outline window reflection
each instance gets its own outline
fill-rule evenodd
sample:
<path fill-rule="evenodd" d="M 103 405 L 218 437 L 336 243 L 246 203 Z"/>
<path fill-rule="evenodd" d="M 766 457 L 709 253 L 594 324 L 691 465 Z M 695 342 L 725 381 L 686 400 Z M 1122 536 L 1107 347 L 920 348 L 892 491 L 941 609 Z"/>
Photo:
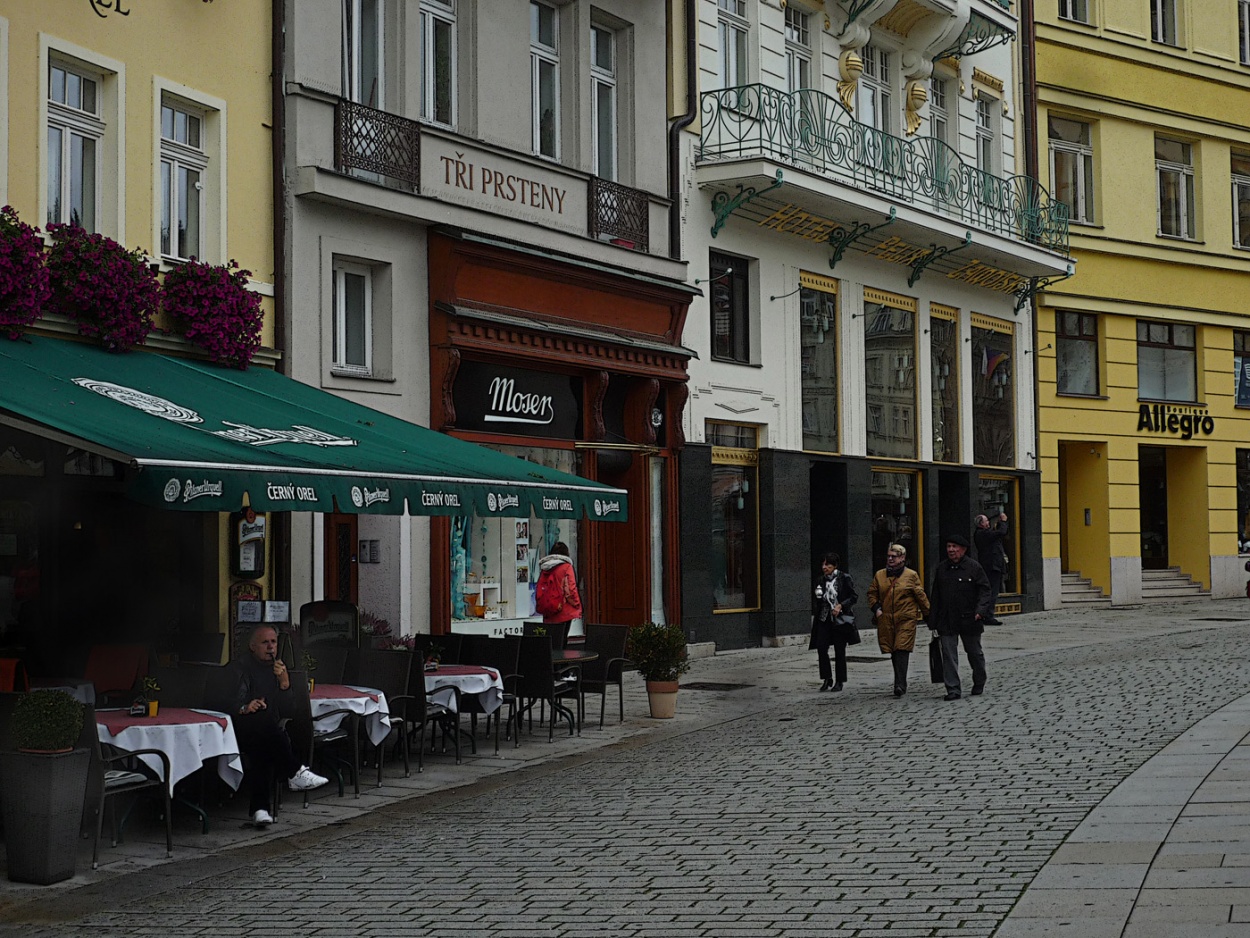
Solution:
<path fill-rule="evenodd" d="M 959 403 L 958 330 L 956 321 L 935 316 L 930 321 L 933 442 L 933 460 L 941 462 L 959 462 Z"/>
<path fill-rule="evenodd" d="M 803 287 L 800 291 L 803 443 L 805 449 L 838 452 L 838 349 L 836 323 L 837 294 Z"/>
<path fill-rule="evenodd" d="M 871 498 L 873 523 L 871 568 L 875 570 L 885 565 L 886 550 L 892 542 L 900 544 L 907 549 L 907 566 L 923 574 L 922 542 L 919 522 L 920 516 L 919 479 L 917 473 L 874 469 L 872 473 Z"/>
<path fill-rule="evenodd" d="M 914 363 L 915 347 L 914 312 L 879 303 L 865 302 L 865 354 L 867 426 L 867 455 L 873 456 L 917 458 L 915 428 L 916 393 Z"/>
<path fill-rule="evenodd" d="M 983 465 L 1014 466 L 1014 392 L 1012 356 L 1014 336 L 1009 332 L 975 326 L 972 330 L 972 365 L 974 462 Z"/>

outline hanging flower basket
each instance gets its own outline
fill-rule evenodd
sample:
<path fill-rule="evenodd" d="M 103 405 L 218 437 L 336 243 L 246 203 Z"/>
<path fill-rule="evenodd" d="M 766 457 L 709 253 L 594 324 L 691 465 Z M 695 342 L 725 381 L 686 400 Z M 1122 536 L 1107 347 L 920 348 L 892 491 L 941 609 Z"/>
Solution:
<path fill-rule="evenodd" d="M 260 296 L 247 288 L 251 272 L 243 269 L 232 259 L 228 265 L 216 266 L 193 260 L 178 266 L 166 274 L 162 290 L 163 309 L 184 333 L 187 339 L 207 352 L 214 362 L 242 369 L 246 367 L 260 346 L 263 315 Z"/>
<path fill-rule="evenodd" d="M 38 319 L 50 295 L 49 276 L 44 264 L 43 243 L 38 229 L 21 221 L 13 208 L 7 205 L 0 209 L 0 328 L 10 340 L 19 338 L 26 326 Z"/>
<path fill-rule="evenodd" d="M 52 294 L 49 308 L 76 321 L 80 335 L 98 338 L 105 347 L 113 351 L 124 351 L 135 345 L 143 344 L 151 329 L 159 301 L 159 285 L 154 273 L 149 269 L 144 252 L 138 249 L 129 251 L 108 237 L 86 231 L 79 226 L 53 223 L 47 229 L 53 240 L 46 264 L 50 275 Z"/>

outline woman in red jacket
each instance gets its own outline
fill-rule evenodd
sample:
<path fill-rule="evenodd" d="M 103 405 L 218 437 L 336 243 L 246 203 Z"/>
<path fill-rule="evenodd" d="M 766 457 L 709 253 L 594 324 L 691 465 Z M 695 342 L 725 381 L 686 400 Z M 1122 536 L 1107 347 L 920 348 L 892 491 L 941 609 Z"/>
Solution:
<path fill-rule="evenodd" d="M 561 626 L 561 635 L 566 637 L 572 620 L 582 617 L 582 605 L 568 547 L 563 541 L 558 541 L 551 547 L 551 553 L 541 558 L 539 562 L 540 573 L 535 594 L 535 611 L 542 615 L 545 625 Z"/>

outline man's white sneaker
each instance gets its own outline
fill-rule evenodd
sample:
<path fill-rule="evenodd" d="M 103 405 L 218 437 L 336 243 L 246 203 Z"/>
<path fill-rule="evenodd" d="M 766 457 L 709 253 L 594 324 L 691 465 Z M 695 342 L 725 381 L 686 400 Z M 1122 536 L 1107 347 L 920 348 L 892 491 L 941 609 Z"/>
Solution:
<path fill-rule="evenodd" d="M 267 810 L 259 809 L 252 816 L 252 822 L 255 827 L 261 828 L 269 826 L 274 822 L 274 818 Z"/>
<path fill-rule="evenodd" d="M 290 778 L 288 784 L 291 791 L 305 791 L 318 788 L 328 783 L 328 779 L 312 772 L 307 766 L 301 766 L 299 770 Z"/>

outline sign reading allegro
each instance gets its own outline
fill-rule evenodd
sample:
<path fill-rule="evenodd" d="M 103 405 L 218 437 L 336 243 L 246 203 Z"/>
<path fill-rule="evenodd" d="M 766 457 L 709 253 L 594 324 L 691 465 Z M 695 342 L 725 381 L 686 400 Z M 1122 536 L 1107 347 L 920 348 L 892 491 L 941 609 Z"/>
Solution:
<path fill-rule="evenodd" d="M 465 360 L 457 371 L 453 394 L 458 429 L 563 439 L 578 439 L 581 435 L 581 381 L 569 376 Z"/>

